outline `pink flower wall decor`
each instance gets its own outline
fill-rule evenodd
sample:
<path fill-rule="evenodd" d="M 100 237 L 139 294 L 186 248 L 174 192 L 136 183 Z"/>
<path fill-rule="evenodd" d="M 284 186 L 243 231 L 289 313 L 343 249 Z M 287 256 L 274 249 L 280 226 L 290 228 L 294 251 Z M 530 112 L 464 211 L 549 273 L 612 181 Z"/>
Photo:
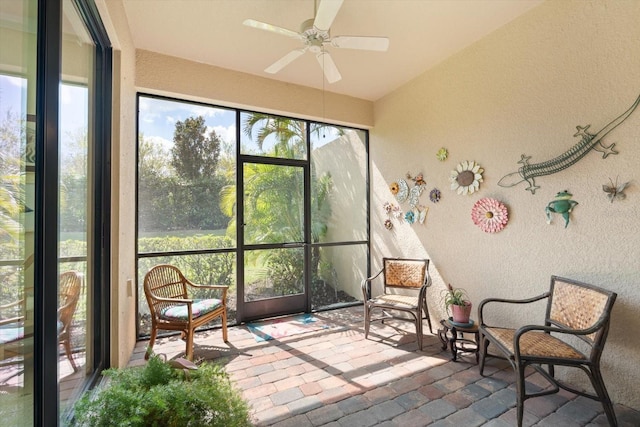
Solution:
<path fill-rule="evenodd" d="M 471 212 L 471 217 L 474 223 L 481 228 L 484 232 L 491 233 L 495 233 L 501 231 L 506 225 L 508 221 L 508 212 L 506 206 L 501 202 L 492 198 L 482 198 L 475 203 Z"/>

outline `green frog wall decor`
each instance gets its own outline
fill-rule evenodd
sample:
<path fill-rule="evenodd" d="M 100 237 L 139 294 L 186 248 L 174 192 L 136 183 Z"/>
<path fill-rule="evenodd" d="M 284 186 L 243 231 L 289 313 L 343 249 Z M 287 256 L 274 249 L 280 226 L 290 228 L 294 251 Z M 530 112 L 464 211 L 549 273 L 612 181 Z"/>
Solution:
<path fill-rule="evenodd" d="M 565 228 L 567 228 L 570 219 L 569 215 L 575 206 L 579 203 L 571 199 L 573 195 L 566 190 L 557 193 L 553 201 L 549 202 L 545 210 L 547 218 L 547 223 L 550 224 L 551 222 L 551 213 L 557 213 L 562 215 L 565 221 Z"/>

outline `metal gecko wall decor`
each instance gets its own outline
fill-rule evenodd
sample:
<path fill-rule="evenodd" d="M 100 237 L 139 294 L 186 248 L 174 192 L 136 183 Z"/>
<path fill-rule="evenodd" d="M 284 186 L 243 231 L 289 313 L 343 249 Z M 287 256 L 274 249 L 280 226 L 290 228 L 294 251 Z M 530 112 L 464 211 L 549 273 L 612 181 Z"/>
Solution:
<path fill-rule="evenodd" d="M 497 185 L 504 187 L 512 187 L 522 182 L 526 181 L 530 186 L 525 189 L 534 194 L 536 189 L 541 188 L 535 184 L 535 178 L 556 173 L 570 167 L 584 157 L 589 151 L 593 150 L 598 151 L 603 153 L 603 159 L 612 154 L 619 154 L 614 150 L 615 142 L 608 146 L 603 145 L 602 141 L 605 136 L 627 119 L 640 103 L 640 95 L 630 108 L 595 134 L 588 132 L 590 125 L 584 126 L 577 126 L 577 131 L 574 137 L 581 137 L 580 141 L 564 153 L 553 159 L 541 163 L 529 164 L 528 162 L 531 156 L 521 155 L 521 159 L 517 162 L 523 165 L 515 172 L 508 174 L 501 178 Z"/>

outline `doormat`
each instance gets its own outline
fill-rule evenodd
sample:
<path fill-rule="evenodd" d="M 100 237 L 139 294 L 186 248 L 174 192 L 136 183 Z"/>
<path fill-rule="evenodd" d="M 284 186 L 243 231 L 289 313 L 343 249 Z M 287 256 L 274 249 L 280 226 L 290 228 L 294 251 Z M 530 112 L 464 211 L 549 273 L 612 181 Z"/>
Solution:
<path fill-rule="evenodd" d="M 249 330 L 254 336 L 257 342 L 279 339 L 299 334 L 326 329 L 330 329 L 330 325 L 310 314 L 305 314 L 297 316 L 257 322 L 247 323 L 246 325 Z"/>

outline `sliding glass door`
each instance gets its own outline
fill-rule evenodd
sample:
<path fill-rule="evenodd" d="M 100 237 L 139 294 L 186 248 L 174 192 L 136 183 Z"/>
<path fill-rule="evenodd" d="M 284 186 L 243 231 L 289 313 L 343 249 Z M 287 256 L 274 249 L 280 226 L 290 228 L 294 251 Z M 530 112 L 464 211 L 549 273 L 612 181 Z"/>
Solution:
<path fill-rule="evenodd" d="M 108 190 L 109 174 L 107 158 L 110 149 L 111 55 L 109 43 L 92 0 L 15 0 L 0 2 L 0 377 L 0 425 L 35 425 L 66 424 L 69 409 L 89 383 L 99 378 L 100 371 L 108 364 L 108 273 L 107 269 L 109 220 Z"/>
<path fill-rule="evenodd" d="M 35 244 L 34 219 L 36 214 L 35 195 L 35 183 L 37 176 L 35 165 L 36 112 L 37 0 L 25 1 L 0 2 L 0 50 L 3 54 L 0 63 L 0 307 L 0 417 L 2 425 L 33 425 L 34 373 L 35 290 L 34 283 L 34 258 Z"/>

